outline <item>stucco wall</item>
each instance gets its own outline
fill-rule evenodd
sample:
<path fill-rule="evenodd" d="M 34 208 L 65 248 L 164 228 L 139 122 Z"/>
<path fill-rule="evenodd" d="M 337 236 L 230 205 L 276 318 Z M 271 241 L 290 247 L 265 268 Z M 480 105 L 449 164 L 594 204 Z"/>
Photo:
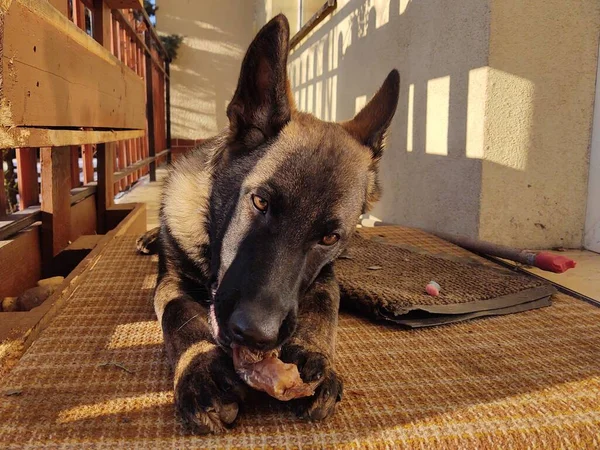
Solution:
<path fill-rule="evenodd" d="M 390 130 L 389 146 L 380 165 L 384 195 L 372 214 L 385 221 L 475 235 L 478 231 L 481 182 L 481 161 L 483 124 L 481 120 L 485 97 L 485 73 L 479 68 L 486 66 L 488 53 L 489 13 L 487 1 L 471 0 L 452 2 L 437 0 L 408 1 L 404 0 L 347 1 L 339 0 L 337 10 L 290 55 L 290 72 L 293 88 L 299 108 L 313 113 L 325 120 L 345 120 L 352 117 L 376 91 L 392 67 L 401 72 L 401 89 L 398 109 Z"/>
<path fill-rule="evenodd" d="M 570 2 L 551 0 L 339 0 L 337 9 L 290 54 L 289 73 L 298 107 L 326 120 L 349 120 L 376 91 L 389 71 L 395 67 L 401 72 L 401 89 L 398 109 L 390 130 L 389 146 L 380 166 L 384 195 L 372 214 L 385 221 L 463 234 L 526 247 L 581 246 L 583 238 L 594 91 L 600 23 L 600 2 L 593 0 Z M 235 87 L 243 53 L 257 29 L 271 16 L 273 0 L 237 1 L 158 0 L 157 29 L 187 36 L 172 69 L 173 138 L 195 139 L 208 137 L 227 125 L 225 109 Z"/>
<path fill-rule="evenodd" d="M 298 106 L 326 120 L 348 120 L 376 90 L 391 67 L 399 68 L 402 80 L 399 106 L 391 130 L 389 146 L 381 167 L 384 195 L 373 214 L 385 221 L 477 236 L 500 243 L 532 247 L 581 247 L 585 214 L 589 152 L 600 19 L 600 1 L 584 0 L 574 3 L 557 0 L 466 0 L 459 2 L 428 0 L 339 0 L 337 10 L 293 52 L 289 69 Z"/>
<path fill-rule="evenodd" d="M 599 57 L 597 72 L 597 78 L 592 139 L 590 158 L 589 180 L 588 185 L 588 198 L 587 205 L 584 244 L 586 248 L 594 251 L 600 253 L 600 59 Z M 599 46 L 599 55 L 600 53 L 600 44 Z"/>
<path fill-rule="evenodd" d="M 484 239 L 533 247 L 578 247 L 582 245 L 587 193 L 589 152 L 594 100 L 600 20 L 600 2 L 593 0 L 570 2 L 562 0 L 493 0 L 491 11 L 488 90 L 485 113 L 485 146 L 482 179 L 480 236 Z"/>
<path fill-rule="evenodd" d="M 255 28 L 254 23 L 255 5 L 253 1 L 222 0 L 157 0 L 157 28 L 160 33 L 179 34 L 185 37 L 179 50 L 177 59 L 171 64 L 171 102 L 172 138 L 177 139 L 185 139 L 192 140 L 210 137 L 227 125 L 226 107 L 235 89 L 243 55 L 254 34 Z"/>

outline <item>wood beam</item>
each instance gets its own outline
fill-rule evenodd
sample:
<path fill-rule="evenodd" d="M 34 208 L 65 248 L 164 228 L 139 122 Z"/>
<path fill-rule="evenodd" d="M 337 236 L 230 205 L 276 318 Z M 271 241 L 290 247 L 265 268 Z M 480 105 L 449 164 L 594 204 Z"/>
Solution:
<path fill-rule="evenodd" d="M 128 176 L 132 173 L 142 168 L 147 166 L 154 161 L 156 161 L 162 157 L 167 157 L 170 152 L 170 149 L 165 149 L 153 157 L 148 157 L 141 160 L 129 166 L 122 170 L 114 172 L 113 177 L 113 181 L 116 182 Z"/>
<path fill-rule="evenodd" d="M 80 29 L 46 1 L 12 0 L 3 18 L 2 73 L 11 75 L 3 78 L 3 85 L 0 94 L 0 126 L 13 127 L 78 127 L 132 129 L 143 129 L 145 124 L 143 80 L 131 70 L 124 70 L 123 66 L 113 55 Z M 25 33 L 23 24 L 27 24 Z"/>
<path fill-rule="evenodd" d="M 128 9 L 143 10 L 143 0 L 105 0 L 107 4 L 110 8 L 119 9 Z"/>
<path fill-rule="evenodd" d="M 337 0 L 327 0 L 323 5 L 302 27 L 295 35 L 290 38 L 289 48 L 292 49 L 297 45 L 320 23 L 337 8 Z"/>
<path fill-rule="evenodd" d="M 61 147 L 55 148 L 45 147 L 40 150 L 41 158 L 42 201 L 41 205 L 42 219 L 42 252 L 45 265 L 49 264 L 54 256 L 68 246 L 70 233 L 70 196 L 71 184 L 70 161 L 70 147 Z"/>
<path fill-rule="evenodd" d="M 0 148 L 37 147 L 48 147 L 91 144 L 103 142 L 111 142 L 144 136 L 145 132 L 143 129 L 137 130 L 65 130 L 45 128 L 9 127 L 0 127 Z"/>
<path fill-rule="evenodd" d="M 115 143 L 103 143 L 97 145 L 97 152 L 98 192 L 98 197 L 97 201 L 98 211 L 98 227 L 100 233 L 107 233 L 107 228 L 106 213 L 114 203 L 114 183 L 113 172 L 114 174 Z"/>
<path fill-rule="evenodd" d="M 79 158 L 80 146 L 70 146 L 70 154 L 71 162 L 70 166 L 71 172 L 71 187 L 74 188 L 81 186 L 80 176 L 79 163 Z"/>

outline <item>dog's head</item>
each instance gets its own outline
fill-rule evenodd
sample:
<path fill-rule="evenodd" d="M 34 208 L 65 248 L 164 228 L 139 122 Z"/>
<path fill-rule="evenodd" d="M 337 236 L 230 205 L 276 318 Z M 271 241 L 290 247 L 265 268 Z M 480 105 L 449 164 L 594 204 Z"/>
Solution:
<path fill-rule="evenodd" d="M 399 91 L 399 74 L 394 69 L 374 97 L 354 119 L 344 123 L 329 123 L 295 110 L 287 79 L 286 69 L 289 46 L 289 27 L 286 18 L 280 15 L 271 20 L 258 34 L 250 46 L 243 61 L 237 89 L 227 111 L 230 122 L 228 144 L 215 161 L 210 207 L 211 270 L 214 275 L 214 311 L 219 330 L 219 339 L 226 345 L 233 341 L 258 349 L 269 349 L 281 345 L 295 330 L 297 312 L 303 295 L 322 269 L 339 255 L 350 238 L 359 217 L 380 194 L 377 178 L 378 163 L 382 155 L 385 134 L 396 109 Z"/>

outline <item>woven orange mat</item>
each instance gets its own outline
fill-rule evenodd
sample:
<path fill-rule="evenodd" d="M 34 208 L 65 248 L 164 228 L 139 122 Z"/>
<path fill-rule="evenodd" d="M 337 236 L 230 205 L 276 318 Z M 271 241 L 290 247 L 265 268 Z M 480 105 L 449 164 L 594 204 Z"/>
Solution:
<path fill-rule="evenodd" d="M 0 448 L 15 448 L 401 448 L 600 448 L 600 309 L 564 295 L 557 295 L 551 308 L 427 329 L 405 330 L 345 314 L 340 317 L 337 369 L 345 381 L 345 395 L 333 418 L 320 424 L 301 422 L 284 406 L 272 400 L 262 405 L 246 405 L 234 429 L 220 436 L 189 436 L 176 420 L 173 406 L 172 379 L 163 348 L 160 329 L 154 318 L 151 296 L 156 279 L 156 258 L 136 255 L 133 236 L 112 241 L 66 305 L 1 383 L 0 420 Z M 449 248 L 435 238 L 419 233 L 420 244 L 434 251 Z"/>

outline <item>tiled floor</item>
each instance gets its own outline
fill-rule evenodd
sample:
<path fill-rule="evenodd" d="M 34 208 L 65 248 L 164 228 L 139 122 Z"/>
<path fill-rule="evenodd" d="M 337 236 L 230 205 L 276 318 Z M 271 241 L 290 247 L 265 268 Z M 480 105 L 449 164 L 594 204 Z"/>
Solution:
<path fill-rule="evenodd" d="M 535 269 L 530 270 L 534 274 L 542 276 L 549 280 L 600 302 L 600 254 L 588 251 L 571 250 L 561 254 L 577 261 L 577 267 L 562 274 L 556 274 Z M 116 201 L 118 203 L 146 202 L 147 206 L 147 223 L 148 229 L 158 226 L 158 215 L 160 204 L 160 194 L 162 182 L 166 175 L 166 169 L 157 169 L 157 182 L 151 184 L 145 176 L 132 190 Z"/>

